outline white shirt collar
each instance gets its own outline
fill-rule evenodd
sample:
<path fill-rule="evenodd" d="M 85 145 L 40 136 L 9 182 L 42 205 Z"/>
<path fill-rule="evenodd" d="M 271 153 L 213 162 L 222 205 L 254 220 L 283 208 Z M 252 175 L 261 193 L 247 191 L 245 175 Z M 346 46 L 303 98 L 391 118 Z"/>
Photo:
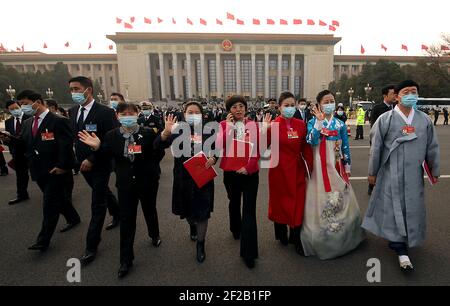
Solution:
<path fill-rule="evenodd" d="M 84 106 L 81 105 L 79 109 L 81 110 L 82 106 L 83 107 L 86 109 L 84 110 L 89 112 L 92 107 L 94 104 L 95 100 L 92 100 L 88 105 Z"/>
<path fill-rule="evenodd" d="M 41 120 L 45 120 L 44 119 L 49 112 L 49 111 L 47 108 L 44 112 L 39 115 L 39 119 Z"/>
<path fill-rule="evenodd" d="M 411 125 L 414 117 L 415 111 L 412 107 L 410 114 L 407 118 L 397 105 L 394 109 L 402 118 L 404 120 L 407 125 Z"/>
<path fill-rule="evenodd" d="M 391 109 L 393 107 L 385 101 L 382 102 Z"/>

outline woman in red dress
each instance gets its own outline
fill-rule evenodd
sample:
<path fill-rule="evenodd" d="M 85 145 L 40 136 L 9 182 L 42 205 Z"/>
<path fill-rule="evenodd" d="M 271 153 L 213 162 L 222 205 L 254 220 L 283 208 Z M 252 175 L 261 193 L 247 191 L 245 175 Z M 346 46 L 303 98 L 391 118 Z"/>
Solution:
<path fill-rule="evenodd" d="M 274 222 L 275 232 L 275 238 L 280 241 L 283 245 L 294 244 L 298 253 L 303 255 L 300 237 L 300 229 L 302 224 L 304 211 L 307 179 L 308 174 L 312 169 L 312 150 L 310 146 L 306 141 L 307 130 L 306 125 L 303 121 L 293 118 L 295 111 L 296 101 L 294 95 L 289 92 L 281 93 L 278 103 L 282 115 L 272 121 L 269 115 L 264 118 L 265 131 L 268 127 L 267 134 L 268 141 L 272 148 L 271 157 L 271 161 L 269 173 L 269 219 Z M 287 225 L 290 229 L 290 237 L 288 238 Z"/>

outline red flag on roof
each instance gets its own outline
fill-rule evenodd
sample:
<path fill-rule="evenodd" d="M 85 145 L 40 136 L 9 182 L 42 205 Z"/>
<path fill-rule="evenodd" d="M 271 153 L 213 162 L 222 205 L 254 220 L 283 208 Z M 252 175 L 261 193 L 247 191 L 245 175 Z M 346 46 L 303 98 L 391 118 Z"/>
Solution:
<path fill-rule="evenodd" d="M 217 19 L 216 20 L 216 24 L 219 25 L 223 25 L 223 22 L 221 20 Z"/>
<path fill-rule="evenodd" d="M 188 17 L 187 19 L 187 23 L 191 25 L 193 25 L 192 19 L 191 21 Z"/>
<path fill-rule="evenodd" d="M 130 23 L 134 23 L 135 21 L 135 17 L 130 17 Z"/>
<path fill-rule="evenodd" d="M 124 22 L 124 25 L 125 29 L 133 29 L 133 27 L 130 23 Z"/>
<path fill-rule="evenodd" d="M 280 19 L 280 25 L 288 25 L 288 22 L 286 20 L 282 19 Z"/>
<path fill-rule="evenodd" d="M 329 30 L 332 31 L 336 31 L 337 30 L 335 26 L 329 25 Z"/>
<path fill-rule="evenodd" d="M 150 19 L 146 17 L 144 17 L 144 23 L 149 24 L 153 23 L 152 22 L 151 19 Z"/>
<path fill-rule="evenodd" d="M 408 51 L 408 47 L 405 45 L 403 43 L 401 49 L 407 51 Z"/>
<path fill-rule="evenodd" d="M 65 47 L 69 47 L 70 43 L 69 45 L 69 42 L 66 42 L 65 45 Z"/>
<path fill-rule="evenodd" d="M 365 52 L 365 47 L 364 49 L 363 45 L 361 45 L 361 49 L 360 50 L 361 54 L 364 54 Z"/>
<path fill-rule="evenodd" d="M 122 23 L 122 19 L 121 19 L 117 17 L 116 18 L 116 22 L 117 24 L 121 24 Z"/>
<path fill-rule="evenodd" d="M 384 44 L 381 44 L 381 48 L 386 52 L 387 52 L 387 48 L 388 47 L 384 46 Z"/>
<path fill-rule="evenodd" d="M 307 20 L 307 25 L 315 25 L 315 24 L 314 20 L 310 19 Z"/>
<path fill-rule="evenodd" d="M 164 21 L 162 19 L 158 17 L 157 21 L 158 19 L 158 23 L 162 23 Z"/>
<path fill-rule="evenodd" d="M 321 26 L 325 26 L 328 24 L 324 22 L 325 21 L 319 20 L 319 25 Z"/>
<path fill-rule="evenodd" d="M 255 19 L 254 17 L 253 21 L 253 25 L 260 25 L 260 20 L 259 19 Z"/>
<path fill-rule="evenodd" d="M 200 24 L 204 25 L 205 27 L 207 25 L 207 21 L 201 18 L 200 19 Z"/>
<path fill-rule="evenodd" d="M 113 50 L 113 45 L 109 45 L 109 50 Z"/>
<path fill-rule="evenodd" d="M 235 20 L 235 19 L 234 15 L 228 12 L 227 13 L 227 19 L 234 20 Z"/>
<path fill-rule="evenodd" d="M 43 48 L 45 49 L 48 48 L 47 44 L 44 42 Z"/>
<path fill-rule="evenodd" d="M 302 20 L 300 19 L 294 19 L 293 22 L 294 25 L 298 25 L 302 24 Z"/>
<path fill-rule="evenodd" d="M 244 25 L 244 21 L 239 19 L 236 19 L 238 25 Z"/>
<path fill-rule="evenodd" d="M 93 43 L 89 42 L 88 50 L 92 48 L 92 44 Z"/>
<path fill-rule="evenodd" d="M 421 49 L 426 51 L 430 48 L 429 47 L 423 44 L 422 43 Z"/>
<path fill-rule="evenodd" d="M 450 47 L 445 45 L 441 45 L 441 51 L 450 51 Z"/>
<path fill-rule="evenodd" d="M 275 21 L 272 19 L 267 19 L 267 24 L 270 25 L 275 25 Z"/>
<path fill-rule="evenodd" d="M 175 24 L 176 24 L 176 22 L 175 18 L 172 18 L 172 23 Z"/>
<path fill-rule="evenodd" d="M 339 21 L 333 20 L 332 23 L 333 26 L 335 26 L 339 27 L 340 25 Z"/>

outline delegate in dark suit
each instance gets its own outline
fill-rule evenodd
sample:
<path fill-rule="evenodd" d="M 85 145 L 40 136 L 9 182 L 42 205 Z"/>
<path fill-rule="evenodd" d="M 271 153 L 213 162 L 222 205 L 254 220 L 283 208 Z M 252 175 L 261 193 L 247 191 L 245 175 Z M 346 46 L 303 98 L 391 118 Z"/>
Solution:
<path fill-rule="evenodd" d="M 93 165 L 91 171 L 81 172 L 92 190 L 91 209 L 91 219 L 87 235 L 87 241 L 86 250 L 92 252 L 96 252 L 101 239 L 101 233 L 106 215 L 107 207 L 114 219 L 119 219 L 119 207 L 116 199 L 109 188 L 109 181 L 112 168 L 111 161 L 99 158 L 97 153 L 93 151 L 76 137 L 75 144 L 75 151 L 77 160 L 80 164 L 85 160 L 90 161 Z M 114 110 L 102 104 L 93 101 L 83 107 L 78 105 L 69 109 L 69 116 L 76 136 L 79 131 L 86 130 L 89 132 L 94 132 L 102 141 L 107 132 L 119 126 Z"/>
<path fill-rule="evenodd" d="M 372 111 L 370 118 L 370 126 L 372 127 L 380 116 L 386 112 L 392 110 L 392 107 L 387 105 L 387 104 L 383 102 L 375 105 Z"/>
<path fill-rule="evenodd" d="M 304 110 L 301 110 L 297 109 L 294 115 L 294 118 L 301 120 L 302 120 L 307 124 L 309 120 L 313 117 L 308 109 Z"/>

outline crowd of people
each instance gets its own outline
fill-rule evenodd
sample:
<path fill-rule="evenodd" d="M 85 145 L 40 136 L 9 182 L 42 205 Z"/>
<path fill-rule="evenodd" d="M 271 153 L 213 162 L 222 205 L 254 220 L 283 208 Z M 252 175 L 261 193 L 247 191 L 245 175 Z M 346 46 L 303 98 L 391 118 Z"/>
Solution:
<path fill-rule="evenodd" d="M 297 98 L 290 92 L 282 93 L 278 100 L 272 99 L 263 107 L 250 105 L 243 96 L 230 96 L 225 102 L 206 105 L 190 100 L 180 108 L 160 108 L 149 102 L 128 103 L 120 93 L 112 94 L 109 107 L 95 101 L 92 81 L 85 77 L 74 77 L 68 83 L 74 105 L 66 112 L 53 100 L 44 100 L 40 94 L 30 90 L 22 91 L 15 100 L 7 101 L 7 109 L 11 116 L 5 123 L 6 131 L 0 134 L 1 141 L 9 146 L 17 176 L 17 197 L 9 202 L 13 205 L 29 199 L 27 188 L 30 174 L 41 190 L 43 197 L 43 215 L 42 228 L 30 250 L 47 251 L 61 214 L 67 223 L 60 231 L 65 233 L 82 222 L 72 202 L 73 174 L 81 173 L 91 190 L 91 218 L 85 240 L 85 251 L 80 260 L 84 265 L 93 262 L 97 257 L 107 210 L 112 218 L 106 229 L 120 226 L 120 261 L 118 276 L 122 278 L 128 274 L 134 262 L 133 246 L 136 232 L 137 207 L 141 204 L 151 243 L 155 248 L 162 244 L 158 220 L 157 199 L 161 170 L 160 163 L 166 154 L 173 154 L 172 212 L 188 223 L 190 240 L 196 241 L 196 260 L 200 263 L 206 260 L 206 243 L 208 223 L 214 209 L 216 181 L 212 180 L 199 187 L 184 164 L 201 152 L 205 157 L 204 169 L 208 169 L 218 164 L 223 171 L 223 184 L 229 200 L 229 230 L 234 239 L 240 240 L 240 255 L 248 268 L 254 268 L 258 255 L 258 243 L 256 211 L 262 153 L 270 148 L 268 218 L 274 223 L 274 238 L 284 245 L 293 244 L 297 253 L 303 256 L 316 256 L 321 259 L 338 258 L 357 248 L 364 239 L 366 230 L 387 240 L 398 257 L 400 268 L 405 271 L 414 270 L 407 250 L 422 244 L 425 238 L 425 212 L 423 162 L 428 166 L 435 181 L 439 176 L 439 146 L 433 123 L 427 115 L 415 110 L 420 85 L 410 80 L 383 89 L 384 101 L 373 109 L 371 120 L 371 147 L 368 178 L 371 197 L 367 214 L 363 217 L 350 181 L 352 163 L 346 111 L 342 105 L 336 105 L 335 95 L 327 89 L 319 93 L 314 104 Z M 360 106 L 357 113 L 358 129 L 356 139 L 363 137 L 362 126 L 366 120 L 364 112 Z M 249 145 L 250 151 L 238 158 L 233 149 L 235 142 Z M 113 170 L 116 176 L 116 190 L 110 190 L 109 181 Z"/>

